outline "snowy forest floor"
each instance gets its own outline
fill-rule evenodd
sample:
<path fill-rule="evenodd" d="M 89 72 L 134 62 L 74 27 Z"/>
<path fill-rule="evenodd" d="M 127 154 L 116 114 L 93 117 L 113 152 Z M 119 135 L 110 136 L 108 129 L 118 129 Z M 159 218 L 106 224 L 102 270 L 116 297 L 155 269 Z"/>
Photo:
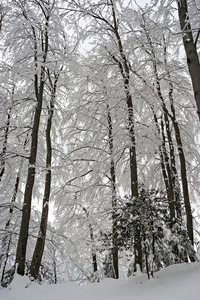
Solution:
<path fill-rule="evenodd" d="M 79 300 L 77 299 L 86 300 L 135 300 L 170 300 L 200 300 L 200 263 L 192 263 L 190 264 L 180 264 L 174 265 L 155 273 L 154 278 L 148 280 L 146 275 L 141 274 L 122 280 L 106 279 L 99 283 L 92 283 L 85 286 L 84 287 L 78 286 L 74 283 L 63 283 L 55 285 L 42 285 L 32 282 L 31 283 L 27 277 L 16 276 L 9 288 L 0 288 L 0 300 L 49 300 Z"/>

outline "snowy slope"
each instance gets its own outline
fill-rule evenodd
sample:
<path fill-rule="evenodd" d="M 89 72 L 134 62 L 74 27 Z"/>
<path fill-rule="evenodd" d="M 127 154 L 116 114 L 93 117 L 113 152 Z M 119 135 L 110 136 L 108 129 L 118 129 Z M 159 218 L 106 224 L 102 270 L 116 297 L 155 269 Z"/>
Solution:
<path fill-rule="evenodd" d="M 15 279 L 9 288 L 6 289 L 0 288 L 0 300 L 81 300 L 145 300 L 200 300 L 200 263 L 192 263 L 190 264 L 180 264 L 171 266 L 156 273 L 154 278 L 149 280 L 147 279 L 146 275 L 141 274 L 124 280 L 107 279 L 100 283 L 93 283 L 83 287 L 78 286 L 73 283 L 65 283 L 54 285 L 39 285 L 33 282 L 31 284 L 27 277 L 16 276 Z"/>

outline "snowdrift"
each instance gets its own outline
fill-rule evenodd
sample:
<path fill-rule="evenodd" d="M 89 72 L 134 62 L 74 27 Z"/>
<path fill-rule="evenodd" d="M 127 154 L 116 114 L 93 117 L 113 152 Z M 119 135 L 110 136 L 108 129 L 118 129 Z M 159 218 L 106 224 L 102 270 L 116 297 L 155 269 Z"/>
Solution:
<path fill-rule="evenodd" d="M 0 300 L 80 300 L 132 300 L 190 300 L 200 300 L 200 263 L 191 263 L 189 264 L 179 264 L 171 266 L 154 274 L 154 278 L 148 280 L 146 275 L 142 274 L 121 280 L 106 279 L 100 283 L 92 283 L 82 287 L 78 286 L 74 283 L 63 283 L 55 285 L 40 285 L 34 282 L 30 282 L 27 277 L 15 276 L 14 280 L 8 288 L 0 288 Z"/>

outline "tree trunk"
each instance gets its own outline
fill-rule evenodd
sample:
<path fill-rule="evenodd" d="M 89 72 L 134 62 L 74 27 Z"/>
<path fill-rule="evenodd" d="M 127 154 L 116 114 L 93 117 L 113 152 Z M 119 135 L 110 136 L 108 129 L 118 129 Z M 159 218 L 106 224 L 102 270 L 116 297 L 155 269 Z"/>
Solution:
<path fill-rule="evenodd" d="M 109 103 L 107 101 L 107 110 L 108 132 L 109 143 L 110 161 L 110 169 L 111 181 L 112 201 L 112 244 L 113 249 L 112 250 L 113 270 L 114 278 L 118 279 L 119 277 L 118 254 L 118 240 L 117 223 L 117 219 L 116 215 L 117 209 L 117 205 L 116 184 L 116 175 L 115 168 L 114 155 L 113 132 L 112 119 L 110 111 Z"/>
<path fill-rule="evenodd" d="M 174 189 L 175 204 L 176 212 L 176 216 L 182 223 L 181 199 L 181 191 L 180 186 L 177 169 L 176 170 L 175 152 L 171 134 L 171 131 L 169 127 L 169 118 L 170 118 L 168 109 L 167 108 L 164 101 L 162 101 L 163 110 L 165 115 L 165 119 L 169 144 L 170 153 L 172 170 L 173 174 L 172 180 Z M 173 87 L 171 81 L 171 76 L 167 66 L 167 49 L 164 35 L 163 37 L 164 43 L 164 58 L 165 68 L 169 82 L 169 98 L 171 105 L 171 110 L 174 110 L 174 118 L 175 116 L 175 110 L 173 102 L 173 95 L 172 97 L 173 91 Z M 172 121 L 172 125 L 173 127 L 173 123 Z"/>
<path fill-rule="evenodd" d="M 28 237 L 29 226 L 31 210 L 32 194 L 35 179 L 36 161 L 38 142 L 38 136 L 40 119 L 42 107 L 44 87 L 45 81 L 44 82 L 45 74 L 45 64 L 47 56 L 49 40 L 48 42 L 48 28 L 49 18 L 47 15 L 45 26 L 44 41 L 45 47 L 44 45 L 43 63 L 40 70 L 41 70 L 40 79 L 40 83 L 38 86 L 38 76 L 35 72 L 35 78 L 34 82 L 36 99 L 37 101 L 33 123 L 32 133 L 31 138 L 32 136 L 31 144 L 29 162 L 27 179 L 25 189 L 24 200 L 22 214 L 22 218 L 19 236 L 16 257 L 17 273 L 20 275 L 24 275 L 25 269 L 26 252 Z M 35 57 L 34 55 L 35 68 L 36 73 L 38 68 L 37 45 L 37 40 L 34 26 L 32 28 L 34 40 Z"/>
<path fill-rule="evenodd" d="M 188 235 L 193 246 L 194 242 L 193 231 L 193 220 L 191 206 L 189 196 L 188 183 L 187 178 L 187 174 L 185 157 L 183 149 L 181 137 L 179 127 L 175 117 L 175 111 L 172 102 L 172 106 L 173 116 L 171 116 L 175 132 L 176 141 L 178 149 L 179 156 L 180 162 L 181 173 L 182 185 L 184 200 L 185 209 L 186 213 L 186 223 L 187 227 Z"/>
<path fill-rule="evenodd" d="M 113 55 L 111 55 L 114 61 L 117 63 L 123 79 L 124 89 L 126 100 L 128 116 L 128 124 L 129 136 L 131 141 L 131 145 L 129 148 L 130 165 L 131 185 L 131 194 L 133 201 L 137 201 L 138 195 L 138 185 L 137 162 L 136 155 L 135 132 L 134 123 L 133 104 L 132 97 L 130 91 L 130 75 L 129 64 L 126 56 L 124 51 L 122 41 L 118 29 L 117 21 L 114 6 L 112 0 L 109 2 L 111 3 L 112 11 L 113 23 L 112 30 L 115 35 L 117 40 L 118 50 L 120 55 L 120 59 L 118 59 Z M 137 265 L 139 265 L 142 272 L 142 249 L 141 238 L 139 229 L 135 228 L 135 241 L 134 245 L 135 257 L 135 271 Z"/>
<path fill-rule="evenodd" d="M 90 236 L 92 243 L 92 258 L 93 270 L 94 274 L 96 273 L 98 269 L 97 268 L 97 259 L 96 252 L 94 248 L 94 236 L 92 226 L 90 222 L 89 224 Z"/>
<path fill-rule="evenodd" d="M 9 217 L 7 222 L 5 226 L 5 232 L 9 231 L 12 218 L 14 205 L 16 201 L 16 198 L 19 186 L 20 181 L 21 171 L 24 160 L 22 157 L 20 164 L 16 179 L 14 189 L 13 196 L 12 194 L 11 204 L 9 210 Z M 1 266 L 4 256 L 6 256 L 3 269 L 1 281 L 3 283 L 6 267 L 9 256 L 10 246 L 12 238 L 12 233 L 9 234 L 4 237 L 3 236 L 2 244 L 2 248 L 1 252 L 3 253 L 0 257 L 0 269 L 1 267 Z M 26 146 L 28 141 L 29 134 L 27 134 L 24 144 L 24 150 Z"/>
<path fill-rule="evenodd" d="M 169 72 L 167 70 L 169 82 L 169 97 L 171 108 L 172 115 L 168 113 L 172 121 L 173 127 L 174 127 L 175 135 L 178 151 L 180 163 L 181 173 L 182 185 L 184 202 L 186 214 L 186 223 L 188 235 L 192 245 L 194 244 L 193 227 L 193 220 L 191 206 L 190 202 L 188 185 L 187 176 L 186 164 L 185 157 L 183 149 L 182 141 L 179 127 L 178 123 L 176 120 L 176 113 L 174 104 L 173 93 L 173 85 L 171 81 L 171 77 Z M 166 56 L 166 48 L 165 51 L 165 64 L 167 63 Z M 195 258 L 191 258 L 192 261 Z"/>
<path fill-rule="evenodd" d="M 48 110 L 48 117 L 46 131 L 46 146 L 47 150 L 46 159 L 46 169 L 45 184 L 45 188 L 43 200 L 42 212 L 40 225 L 40 229 L 37 240 L 32 259 L 30 268 L 30 272 L 31 276 L 36 280 L 39 274 L 39 270 L 41 263 L 44 250 L 46 235 L 48 218 L 49 206 L 49 201 L 51 189 L 51 168 L 52 154 L 51 135 L 51 131 L 52 121 L 54 109 L 55 100 L 56 86 L 58 78 L 58 75 L 55 79 L 54 85 L 53 85 L 49 75 L 49 77 L 52 91 L 51 92 L 50 108 Z"/>
<path fill-rule="evenodd" d="M 0 155 L 0 182 L 1 182 L 3 175 L 5 171 L 5 165 L 6 161 L 5 157 L 7 148 L 8 136 L 10 123 L 11 115 L 11 108 L 9 108 L 7 114 L 7 120 L 6 125 L 4 130 L 5 134 L 4 135 L 4 139 L 2 153 Z"/>
<path fill-rule="evenodd" d="M 29 223 L 30 219 L 31 207 L 32 193 L 35 177 L 35 168 L 37 151 L 38 137 L 39 124 L 42 106 L 42 104 L 43 88 L 40 92 L 36 109 L 35 114 L 33 127 L 32 136 L 31 148 L 29 162 L 28 173 L 25 190 L 23 207 L 21 224 L 19 237 L 16 258 L 17 270 L 17 274 L 24 275 L 25 267 L 26 249 L 28 237 Z"/>
<path fill-rule="evenodd" d="M 0 268 L 4 257 L 5 256 L 6 256 L 5 263 L 4 261 L 4 266 L 2 274 L 1 282 L 3 282 L 6 268 L 7 263 L 9 256 L 10 247 L 12 238 L 12 233 L 10 233 L 4 237 L 2 243 L 2 252 L 4 254 L 0 256 Z M 24 161 L 21 161 L 15 184 L 14 192 L 12 197 L 11 204 L 9 211 L 9 218 L 6 224 L 5 228 L 5 232 L 9 231 L 11 220 L 12 220 L 13 210 L 14 203 L 15 203 L 19 185 L 20 179 L 21 170 L 23 162 Z"/>
<path fill-rule="evenodd" d="M 93 271 L 94 275 L 96 271 L 97 273 L 98 268 L 97 267 L 97 261 L 95 242 L 94 237 L 93 230 L 91 222 L 89 222 L 89 229 L 90 237 L 92 244 L 92 259 Z M 87 217 L 88 219 L 89 217 L 89 212 L 85 209 L 87 208 L 82 207 Z"/>
<path fill-rule="evenodd" d="M 169 203 L 170 217 L 171 219 L 173 216 L 173 212 L 174 210 L 170 203 L 170 199 L 173 199 L 173 195 L 171 179 L 171 174 L 170 169 L 168 163 L 169 158 L 168 160 L 167 152 L 165 146 L 165 142 L 162 140 L 165 138 L 163 134 L 163 132 L 161 136 L 161 132 L 157 117 L 154 111 L 153 110 L 154 119 L 158 134 L 159 137 L 162 138 L 161 143 L 161 145 L 159 145 L 159 151 L 161 167 L 163 178 L 164 180 L 167 197 L 169 199 Z M 170 179 L 169 177 L 170 175 Z"/>
<path fill-rule="evenodd" d="M 141 28 L 142 27 L 144 31 L 150 48 L 150 52 L 145 50 L 150 57 L 152 62 L 155 81 L 155 88 L 157 96 L 161 102 L 163 113 L 166 129 L 169 144 L 170 154 L 170 160 L 168 155 L 166 146 L 165 141 L 164 124 L 162 120 L 161 125 L 162 132 L 161 130 L 162 138 L 162 148 L 164 157 L 164 161 L 165 163 L 168 176 L 169 189 L 168 194 L 170 198 L 168 199 L 169 201 L 170 216 L 171 224 L 172 226 L 175 216 L 175 204 L 174 197 L 175 199 L 174 182 L 174 177 L 177 172 L 176 173 L 175 166 L 175 159 L 173 149 L 172 147 L 173 145 L 170 132 L 169 123 L 165 102 L 162 94 L 160 81 L 159 74 L 157 69 L 157 65 L 156 60 L 157 62 L 154 46 L 151 37 L 147 28 L 146 27 L 144 16 L 143 17 L 143 24 L 141 24 Z"/>
<path fill-rule="evenodd" d="M 187 0 L 177 0 L 178 10 L 180 25 L 182 31 L 183 41 L 184 46 L 187 59 L 187 63 L 192 83 L 194 94 L 195 102 L 196 100 L 197 112 L 200 120 L 200 65 L 197 48 L 196 47 L 196 41 L 194 41 L 188 12 Z"/>

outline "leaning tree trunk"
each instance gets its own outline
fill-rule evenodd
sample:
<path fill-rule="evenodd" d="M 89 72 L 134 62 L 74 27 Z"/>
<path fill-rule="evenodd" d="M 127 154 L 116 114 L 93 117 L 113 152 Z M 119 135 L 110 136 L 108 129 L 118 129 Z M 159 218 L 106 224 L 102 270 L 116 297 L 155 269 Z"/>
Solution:
<path fill-rule="evenodd" d="M 187 63 L 192 83 L 194 94 L 195 102 L 196 100 L 197 112 L 200 120 L 200 65 L 197 48 L 196 49 L 196 45 L 199 35 L 199 31 L 197 35 L 196 41 L 194 41 L 189 16 L 187 2 L 187 0 L 177 0 L 178 10 L 180 25 L 182 31 L 183 41 L 184 46 L 187 59 Z"/>
<path fill-rule="evenodd" d="M 28 171 L 27 179 L 25 189 L 24 200 L 22 214 L 22 218 L 17 248 L 16 257 L 17 273 L 24 276 L 25 268 L 26 252 L 28 237 L 29 226 L 31 210 L 32 195 L 35 178 L 36 162 L 37 151 L 38 145 L 38 136 L 40 119 L 42 107 L 45 81 L 45 65 L 47 57 L 48 47 L 49 43 L 48 38 L 48 28 L 49 18 L 50 17 L 46 16 L 45 28 L 44 39 L 44 47 L 43 62 L 41 68 L 40 81 L 38 78 L 38 54 L 37 52 L 38 48 L 36 34 L 34 26 L 32 28 L 34 40 L 34 47 L 35 55 L 34 53 L 35 71 L 34 83 L 35 89 L 35 94 L 37 102 L 35 112 L 33 123 L 32 133 L 31 138 L 32 136 L 30 151 Z"/>
<path fill-rule="evenodd" d="M 55 75 L 55 81 L 53 85 L 49 74 L 49 79 L 51 87 L 51 94 L 50 107 L 48 110 L 48 117 L 46 131 L 46 152 L 47 150 L 46 159 L 46 169 L 45 184 L 45 188 L 43 200 L 42 212 L 40 225 L 40 229 L 37 240 L 32 259 L 30 268 L 30 272 L 31 276 L 36 280 L 39 274 L 39 270 L 41 263 L 44 250 L 46 235 L 48 218 L 49 206 L 49 201 L 51 189 L 51 166 L 52 156 L 51 133 L 51 128 L 55 102 L 56 87 L 59 75 Z"/>

